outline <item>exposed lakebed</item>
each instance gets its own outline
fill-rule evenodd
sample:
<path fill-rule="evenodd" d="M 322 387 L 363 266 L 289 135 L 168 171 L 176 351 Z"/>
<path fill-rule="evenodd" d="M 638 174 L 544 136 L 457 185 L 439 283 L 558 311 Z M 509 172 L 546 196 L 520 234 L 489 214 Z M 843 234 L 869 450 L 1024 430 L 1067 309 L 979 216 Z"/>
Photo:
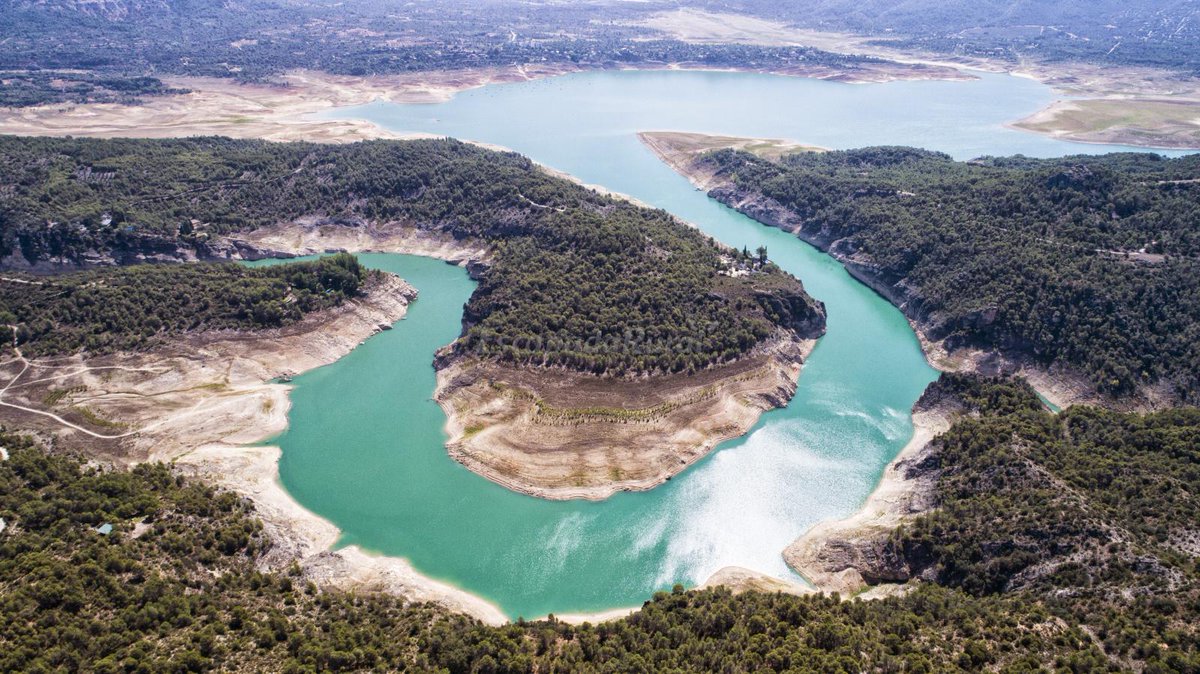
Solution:
<path fill-rule="evenodd" d="M 1056 155 L 1113 149 L 1064 143 L 1003 127 L 1053 100 L 1050 90 L 1030 80 L 990 75 L 974 82 L 905 82 L 853 85 L 750 74 L 678 72 L 599 72 L 465 91 L 447 103 L 430 105 L 375 104 L 337 111 L 335 115 L 368 119 L 395 131 L 436 133 L 503 145 L 565 172 L 669 210 L 731 246 L 768 246 L 771 257 L 828 307 L 828 332 L 804 367 L 799 391 L 789 408 L 765 413 L 751 433 L 722 447 L 671 482 L 650 492 L 619 494 L 604 502 L 549 502 L 512 493 L 464 469 L 445 454 L 442 410 L 430 399 L 434 389 L 433 352 L 459 334 L 462 306 L 474 287 L 463 270 L 435 260 L 401 255 L 362 255 L 365 264 L 400 274 L 422 293 L 404 320 L 336 363 L 296 378 L 288 432 L 276 440 L 282 447 L 281 478 L 298 501 L 343 529 L 342 542 L 409 559 L 420 571 L 492 600 L 511 616 L 599 610 L 640 604 L 655 589 L 700 582 L 721 567 L 735 565 L 794 579 L 779 554 L 792 540 L 820 520 L 849 514 L 868 496 L 886 464 L 912 434 L 908 409 L 936 374 L 925 362 L 914 335 L 900 312 L 848 275 L 838 263 L 786 233 L 768 229 L 710 200 L 639 145 L 636 131 L 665 129 L 790 139 L 833 148 L 899 143 L 943 150 L 959 158 L 988 154 Z"/>

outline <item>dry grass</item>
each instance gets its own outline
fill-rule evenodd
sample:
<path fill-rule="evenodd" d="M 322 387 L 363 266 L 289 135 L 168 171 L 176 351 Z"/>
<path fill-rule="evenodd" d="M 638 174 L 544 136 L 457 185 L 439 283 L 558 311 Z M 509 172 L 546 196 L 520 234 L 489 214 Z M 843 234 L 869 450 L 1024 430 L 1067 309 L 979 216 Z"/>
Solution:
<path fill-rule="evenodd" d="M 1070 140 L 1187 149 L 1200 149 L 1200 100 L 1118 99 L 1085 100 L 1060 101 L 1046 109 L 1015 124 L 1019 128 Z"/>
<path fill-rule="evenodd" d="M 786 154 L 801 152 L 826 152 L 826 148 L 780 139 L 749 138 L 670 131 L 640 132 L 638 137 L 649 145 L 659 144 L 668 147 L 675 153 L 694 155 L 713 150 L 730 148 L 749 152 L 769 160 L 774 161 Z"/>

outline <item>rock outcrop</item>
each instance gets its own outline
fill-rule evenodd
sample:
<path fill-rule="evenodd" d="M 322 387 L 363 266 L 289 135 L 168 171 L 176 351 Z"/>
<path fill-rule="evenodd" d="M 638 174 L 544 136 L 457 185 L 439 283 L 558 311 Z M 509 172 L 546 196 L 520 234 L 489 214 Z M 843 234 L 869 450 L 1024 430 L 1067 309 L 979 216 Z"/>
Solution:
<path fill-rule="evenodd" d="M 937 506 L 936 489 L 942 466 L 937 451 L 936 436 L 948 429 L 954 417 L 962 412 L 957 401 L 942 396 L 938 387 L 931 387 L 913 408 L 914 436 L 885 470 L 879 485 L 859 511 L 847 519 L 822 523 L 812 528 L 784 550 L 784 557 L 790 566 L 821 590 L 853 595 L 871 586 L 892 583 L 902 583 L 928 574 L 931 560 L 927 551 L 898 545 L 892 536 L 896 528 Z"/>

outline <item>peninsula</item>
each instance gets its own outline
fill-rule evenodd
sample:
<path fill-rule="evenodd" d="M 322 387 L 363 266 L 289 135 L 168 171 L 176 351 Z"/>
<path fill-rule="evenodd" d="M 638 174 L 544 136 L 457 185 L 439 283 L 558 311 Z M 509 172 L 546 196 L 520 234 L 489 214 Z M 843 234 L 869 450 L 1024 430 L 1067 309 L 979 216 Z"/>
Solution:
<path fill-rule="evenodd" d="M 647 133 L 641 137 L 661 158 L 714 198 L 763 223 L 789 231 L 839 259 L 851 273 L 904 311 L 919 333 L 931 363 L 941 369 L 1024 373 L 1057 402 L 1089 400 L 1145 407 L 1197 399 L 1200 382 L 1194 377 L 1195 343 L 1187 336 L 1200 329 L 1200 304 L 1196 303 L 1197 250 L 1189 232 L 1194 218 L 1200 164 L 1194 156 L 1170 160 L 1151 154 L 1052 159 L 982 158 L 960 163 L 943 154 L 908 148 L 888 147 L 832 152 L 762 153 L 762 145 L 745 140 L 699 143 L 694 135 Z"/>
<path fill-rule="evenodd" d="M 831 146 L 870 125 L 877 136 L 959 152 L 1052 153 L 1067 141 L 1200 148 L 1200 24 L 1194 0 L 1058 2 L 924 0 L 550 2 L 545 0 L 287 1 L 0 0 L 0 672 L 1136 672 L 1200 672 L 1200 237 L 1200 160 L 1127 153 L 1096 157 L 953 157 L 907 146 L 828 151 L 793 141 L 657 131 L 642 139 L 702 191 L 695 191 L 637 147 L 628 130 L 678 128 L 802 138 L 809 111 Z M 446 132 L 504 144 L 689 217 L 697 227 L 627 197 L 584 185 L 504 149 L 441 139 Z M 858 512 L 845 520 L 818 521 L 851 510 L 904 440 L 910 406 L 914 432 Z M 679 476 L 717 443 L 755 427 L 753 435 Z M 468 88 L 564 75 L 560 80 L 493 88 L 449 100 Z M 596 499 L 672 481 L 670 486 L 593 503 L 534 499 Z M 618 69 L 698 72 L 569 75 Z M 890 301 L 909 319 L 937 378 Z M 784 232 L 768 232 L 704 195 Z M 815 587 L 783 579 L 785 561 Z M 828 338 L 825 309 L 788 271 L 830 303 Z M 795 82 L 762 72 L 848 84 Z"/>
<path fill-rule="evenodd" d="M 1128 500 L 1114 497 L 1126 483 L 1156 493 L 1149 485 L 1171 483 L 1195 453 L 1191 448 L 1197 422 L 1189 345 L 1172 340 L 1200 326 L 1192 291 L 1179 292 L 1182 278 L 1196 279 L 1189 236 L 1196 170 L 1194 159 L 1169 160 L 1148 154 L 1051 160 L 984 158 L 968 162 L 905 147 L 832 152 L 773 153 L 778 141 L 703 138 L 692 134 L 642 134 L 647 145 L 709 195 L 762 222 L 792 232 L 841 260 L 850 272 L 903 310 L 918 333 L 931 363 L 950 372 L 929 387 L 913 409 L 914 436 L 884 471 L 880 484 L 854 516 L 816 525 L 783 550 L 785 561 L 820 590 L 864 597 L 922 592 L 922 583 L 955 588 L 981 600 L 1034 601 L 1081 622 L 1104 621 L 1089 608 L 1114 600 L 1114 583 L 1156 587 L 1175 596 L 1195 596 L 1195 576 L 1173 560 L 1190 558 L 1191 525 L 1168 514 L 1156 497 Z M 1122 351 L 1131 334 L 1114 343 L 1102 339 L 1107 321 L 1137 328 L 1159 367 L 1138 364 L 1140 374 L 1121 383 L 1135 354 Z M 1058 415 L 1049 412 L 1029 383 L 1068 408 Z M 1023 332 L 1025 316 L 1038 316 L 1039 334 Z M 1151 293 L 1152 300 L 1127 291 L 1134 286 Z M 1171 329 L 1158 323 L 1160 315 L 1171 316 Z M 1174 629 L 1192 630 L 1168 618 Z"/>
<path fill-rule="evenodd" d="M 437 399 L 447 412 L 451 454 L 469 468 L 512 489 L 550 498 L 602 498 L 618 490 L 645 489 L 664 482 L 726 439 L 746 432 L 763 410 L 786 404 L 794 392 L 801 362 L 824 327 L 824 309 L 765 257 L 726 249 L 664 212 L 647 209 L 551 175 L 523 157 L 450 141 L 376 142 L 339 146 L 205 139 L 177 141 L 3 139 L 10 162 L 5 183 L 24 186 L 9 200 L 12 217 L 4 234 L 7 268 L 47 270 L 122 262 L 283 257 L 338 248 L 432 254 L 465 264 L 480 283 L 464 310 L 464 334 L 439 355 Z M 22 344 L 35 334 L 60 341 L 75 333 L 68 324 L 14 308 Z M 96 345 L 80 337 L 47 352 L 96 354 Z M 48 212 L 41 194 L 60 194 Z M 175 160 L 186 154 L 200 165 Z"/>

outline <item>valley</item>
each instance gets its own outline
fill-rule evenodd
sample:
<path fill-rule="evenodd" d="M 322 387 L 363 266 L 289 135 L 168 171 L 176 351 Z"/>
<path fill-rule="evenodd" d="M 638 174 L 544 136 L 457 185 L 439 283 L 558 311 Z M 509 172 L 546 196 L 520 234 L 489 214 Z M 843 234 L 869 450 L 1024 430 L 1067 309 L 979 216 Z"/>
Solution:
<path fill-rule="evenodd" d="M 1194 9 L 1162 0 L 1088 5 L 821 1 L 799 8 L 751 0 L 723 4 L 414 2 L 75 3 L 0 1 L 0 525 L 0 669 L 7 671 L 505 671 L 1072 671 L 1193 672 L 1200 666 L 1196 511 L 1200 341 L 1197 128 Z"/>

